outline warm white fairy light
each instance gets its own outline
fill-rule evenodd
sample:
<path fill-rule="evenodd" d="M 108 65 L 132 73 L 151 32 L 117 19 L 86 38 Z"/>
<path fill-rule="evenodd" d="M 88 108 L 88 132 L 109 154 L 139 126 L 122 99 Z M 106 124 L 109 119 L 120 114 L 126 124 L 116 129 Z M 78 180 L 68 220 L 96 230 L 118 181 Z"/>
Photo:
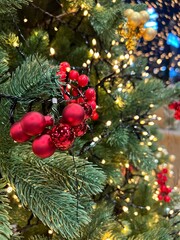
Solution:
<path fill-rule="evenodd" d="M 83 63 L 82 65 L 85 69 L 87 67 L 87 63 Z"/>
<path fill-rule="evenodd" d="M 149 107 L 152 108 L 154 107 L 154 104 L 150 104 Z"/>
<path fill-rule="evenodd" d="M 26 18 L 24 18 L 23 22 L 24 20 L 24 23 L 28 22 L 28 19 Z"/>
<path fill-rule="evenodd" d="M 149 177 L 150 176 L 146 175 L 144 176 L 144 180 L 149 181 Z"/>
<path fill-rule="evenodd" d="M 138 214 L 138 212 L 134 212 L 134 215 L 137 216 Z"/>
<path fill-rule="evenodd" d="M 154 122 L 149 122 L 148 124 L 149 126 L 153 126 L 154 124 Z"/>
<path fill-rule="evenodd" d="M 55 50 L 52 46 L 50 49 L 50 56 L 54 56 L 55 54 Z"/>
<path fill-rule="evenodd" d="M 125 200 L 128 204 L 130 202 L 130 198 L 126 198 Z"/>
<path fill-rule="evenodd" d="M 114 71 L 115 70 L 119 69 L 119 67 L 116 63 L 113 67 Z"/>
<path fill-rule="evenodd" d="M 101 162 L 103 164 L 105 164 L 106 162 L 103 158 Z"/>
<path fill-rule="evenodd" d="M 152 146 L 152 142 L 149 141 L 147 144 L 148 146 Z"/>
<path fill-rule="evenodd" d="M 141 120 L 140 123 L 141 125 L 145 124 L 145 120 Z"/>
<path fill-rule="evenodd" d="M 84 10 L 83 15 L 86 16 L 88 15 L 88 10 Z"/>
<path fill-rule="evenodd" d="M 128 212 L 128 207 L 124 206 L 123 205 L 122 209 L 124 212 Z"/>
<path fill-rule="evenodd" d="M 139 116 L 137 114 L 135 117 L 134 115 L 134 120 L 138 120 L 139 118 Z"/>
<path fill-rule="evenodd" d="M 7 193 L 11 193 L 13 190 L 14 189 L 10 186 L 6 189 Z"/>
<path fill-rule="evenodd" d="M 143 136 L 147 136 L 148 134 L 148 132 L 144 131 L 142 133 Z"/>
<path fill-rule="evenodd" d="M 48 232 L 48 234 L 51 234 L 49 235 L 53 234 L 53 230 L 49 229 Z"/>
<path fill-rule="evenodd" d="M 100 55 L 99 52 L 95 52 L 94 54 L 94 58 L 97 59 L 101 56 Z"/>
<path fill-rule="evenodd" d="M 114 46 L 116 42 L 115 39 L 114 41 L 113 39 L 111 44 Z"/>
<path fill-rule="evenodd" d="M 92 39 L 92 44 L 94 47 L 97 43 L 96 39 Z"/>
<path fill-rule="evenodd" d="M 53 30 L 58 31 L 58 28 L 56 27 L 53 28 L 55 29 Z"/>
<path fill-rule="evenodd" d="M 113 121 L 108 120 L 106 123 L 107 128 L 108 127 L 111 126 L 112 122 Z"/>
<path fill-rule="evenodd" d="M 100 8 L 98 7 L 101 7 L 101 5 L 102 4 L 98 3 L 97 2 L 96 7 Z"/>
<path fill-rule="evenodd" d="M 112 56 L 110 52 L 107 53 L 107 58 L 109 58 L 110 60 L 111 56 Z"/>
<path fill-rule="evenodd" d="M 93 140 L 95 142 L 99 141 L 99 137 L 94 137 Z"/>
<path fill-rule="evenodd" d="M 91 60 L 89 59 L 87 59 L 86 63 L 89 65 L 91 62 Z"/>
<path fill-rule="evenodd" d="M 71 85 L 69 84 L 67 84 L 67 89 L 71 90 L 69 89 L 71 89 Z"/>
<path fill-rule="evenodd" d="M 126 163 L 125 166 L 127 168 L 129 168 L 130 164 L 129 166 L 129 163 Z"/>
<path fill-rule="evenodd" d="M 152 208 L 150 206 L 146 206 L 146 208 L 148 211 Z"/>

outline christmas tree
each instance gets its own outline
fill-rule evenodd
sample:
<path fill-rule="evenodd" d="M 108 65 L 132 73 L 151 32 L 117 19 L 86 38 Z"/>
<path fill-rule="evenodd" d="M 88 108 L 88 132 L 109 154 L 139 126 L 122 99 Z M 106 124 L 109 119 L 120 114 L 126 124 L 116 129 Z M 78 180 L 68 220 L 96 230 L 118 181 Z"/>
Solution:
<path fill-rule="evenodd" d="M 167 88 L 162 81 L 152 77 L 147 71 L 147 59 L 143 56 L 137 56 L 136 51 L 139 40 L 152 41 L 156 33 L 152 28 L 144 29 L 144 23 L 148 21 L 147 7 L 143 4 L 128 5 L 122 0 L 102 1 L 92 0 L 33 0 L 0 0 L 1 29 L 0 36 L 0 151 L 0 240 L 14 239 L 45 240 L 49 239 L 58 240 L 110 240 L 114 239 L 143 240 L 147 239 L 166 240 L 179 239 L 179 211 L 178 206 L 179 196 L 176 190 L 171 188 L 167 183 L 172 158 L 163 147 L 158 146 L 157 125 L 159 118 L 154 111 L 164 104 L 168 104 L 178 98 L 180 91 L 179 83 Z"/>

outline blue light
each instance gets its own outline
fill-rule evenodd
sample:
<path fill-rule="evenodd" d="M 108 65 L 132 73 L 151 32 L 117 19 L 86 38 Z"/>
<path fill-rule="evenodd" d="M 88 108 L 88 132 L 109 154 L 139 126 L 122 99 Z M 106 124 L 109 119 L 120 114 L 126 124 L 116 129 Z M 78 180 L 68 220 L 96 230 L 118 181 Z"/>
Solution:
<path fill-rule="evenodd" d="M 172 46 L 176 48 L 179 48 L 180 46 L 180 40 L 175 34 L 171 33 L 169 33 L 167 37 L 167 44 Z"/>
<path fill-rule="evenodd" d="M 148 8 L 147 11 L 149 14 L 150 18 L 148 22 L 146 23 L 145 23 L 144 27 L 147 28 L 151 27 L 155 29 L 156 31 L 158 28 L 158 24 L 156 20 L 158 18 L 158 14 L 156 13 L 155 9 L 151 7 L 152 8 Z"/>

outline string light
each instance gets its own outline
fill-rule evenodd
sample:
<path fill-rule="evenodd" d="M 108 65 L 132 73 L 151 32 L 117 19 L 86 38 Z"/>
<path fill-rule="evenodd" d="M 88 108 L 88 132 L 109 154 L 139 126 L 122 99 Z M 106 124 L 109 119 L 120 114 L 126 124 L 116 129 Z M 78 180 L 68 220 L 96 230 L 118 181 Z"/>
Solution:
<path fill-rule="evenodd" d="M 123 205 L 122 209 L 124 212 L 128 212 L 128 207 L 124 206 Z"/>
<path fill-rule="evenodd" d="M 24 23 L 28 22 L 28 19 L 26 18 L 24 18 L 23 22 L 24 20 Z"/>
<path fill-rule="evenodd" d="M 54 56 L 55 54 L 55 50 L 52 46 L 50 49 L 50 56 Z"/>
<path fill-rule="evenodd" d="M 83 15 L 86 16 L 88 15 L 88 10 L 84 10 Z"/>

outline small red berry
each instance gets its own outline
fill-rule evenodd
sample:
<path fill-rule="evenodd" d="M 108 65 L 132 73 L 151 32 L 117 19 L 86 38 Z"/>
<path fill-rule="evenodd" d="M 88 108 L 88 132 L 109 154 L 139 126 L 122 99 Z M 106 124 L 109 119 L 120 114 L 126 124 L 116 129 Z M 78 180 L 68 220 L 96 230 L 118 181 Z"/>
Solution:
<path fill-rule="evenodd" d="M 77 100 L 77 103 L 81 104 L 79 103 L 84 103 L 85 102 L 83 97 L 79 97 Z"/>
<path fill-rule="evenodd" d="M 168 173 L 168 169 L 167 168 L 163 168 L 162 171 L 162 173 L 167 174 Z"/>
<path fill-rule="evenodd" d="M 94 111 L 96 108 L 96 102 L 94 101 L 88 101 L 87 104 L 91 106 Z"/>
<path fill-rule="evenodd" d="M 91 119 L 95 121 L 97 121 L 99 118 L 99 114 L 97 112 L 93 112 Z"/>
<path fill-rule="evenodd" d="M 170 202 L 171 200 L 170 196 L 166 195 L 165 197 L 164 195 L 164 201 L 166 202 Z"/>
<path fill-rule="evenodd" d="M 59 80 L 63 82 L 65 81 L 67 76 L 66 72 L 62 71 L 60 71 L 55 74 L 58 76 L 59 76 Z"/>
<path fill-rule="evenodd" d="M 88 101 L 95 100 L 96 98 L 96 93 L 94 89 L 92 88 L 88 88 L 85 92 L 85 97 L 86 97 Z"/>
<path fill-rule="evenodd" d="M 159 201 L 162 201 L 163 199 L 163 197 L 160 193 L 158 196 Z"/>
<path fill-rule="evenodd" d="M 69 79 L 74 80 L 78 80 L 79 74 L 76 70 L 71 70 L 69 74 Z"/>
<path fill-rule="evenodd" d="M 78 78 L 78 85 L 82 87 L 84 87 L 88 85 L 89 78 L 87 77 L 89 76 L 82 74 L 84 75 L 80 75 Z"/>
<path fill-rule="evenodd" d="M 77 88 L 72 88 L 72 93 L 71 91 L 72 95 L 72 96 L 77 97 L 79 94 L 79 90 L 78 92 Z"/>
<path fill-rule="evenodd" d="M 65 73 L 69 68 L 70 70 L 70 64 L 67 62 L 61 62 L 59 67 L 60 69 L 60 71 L 64 71 Z"/>

